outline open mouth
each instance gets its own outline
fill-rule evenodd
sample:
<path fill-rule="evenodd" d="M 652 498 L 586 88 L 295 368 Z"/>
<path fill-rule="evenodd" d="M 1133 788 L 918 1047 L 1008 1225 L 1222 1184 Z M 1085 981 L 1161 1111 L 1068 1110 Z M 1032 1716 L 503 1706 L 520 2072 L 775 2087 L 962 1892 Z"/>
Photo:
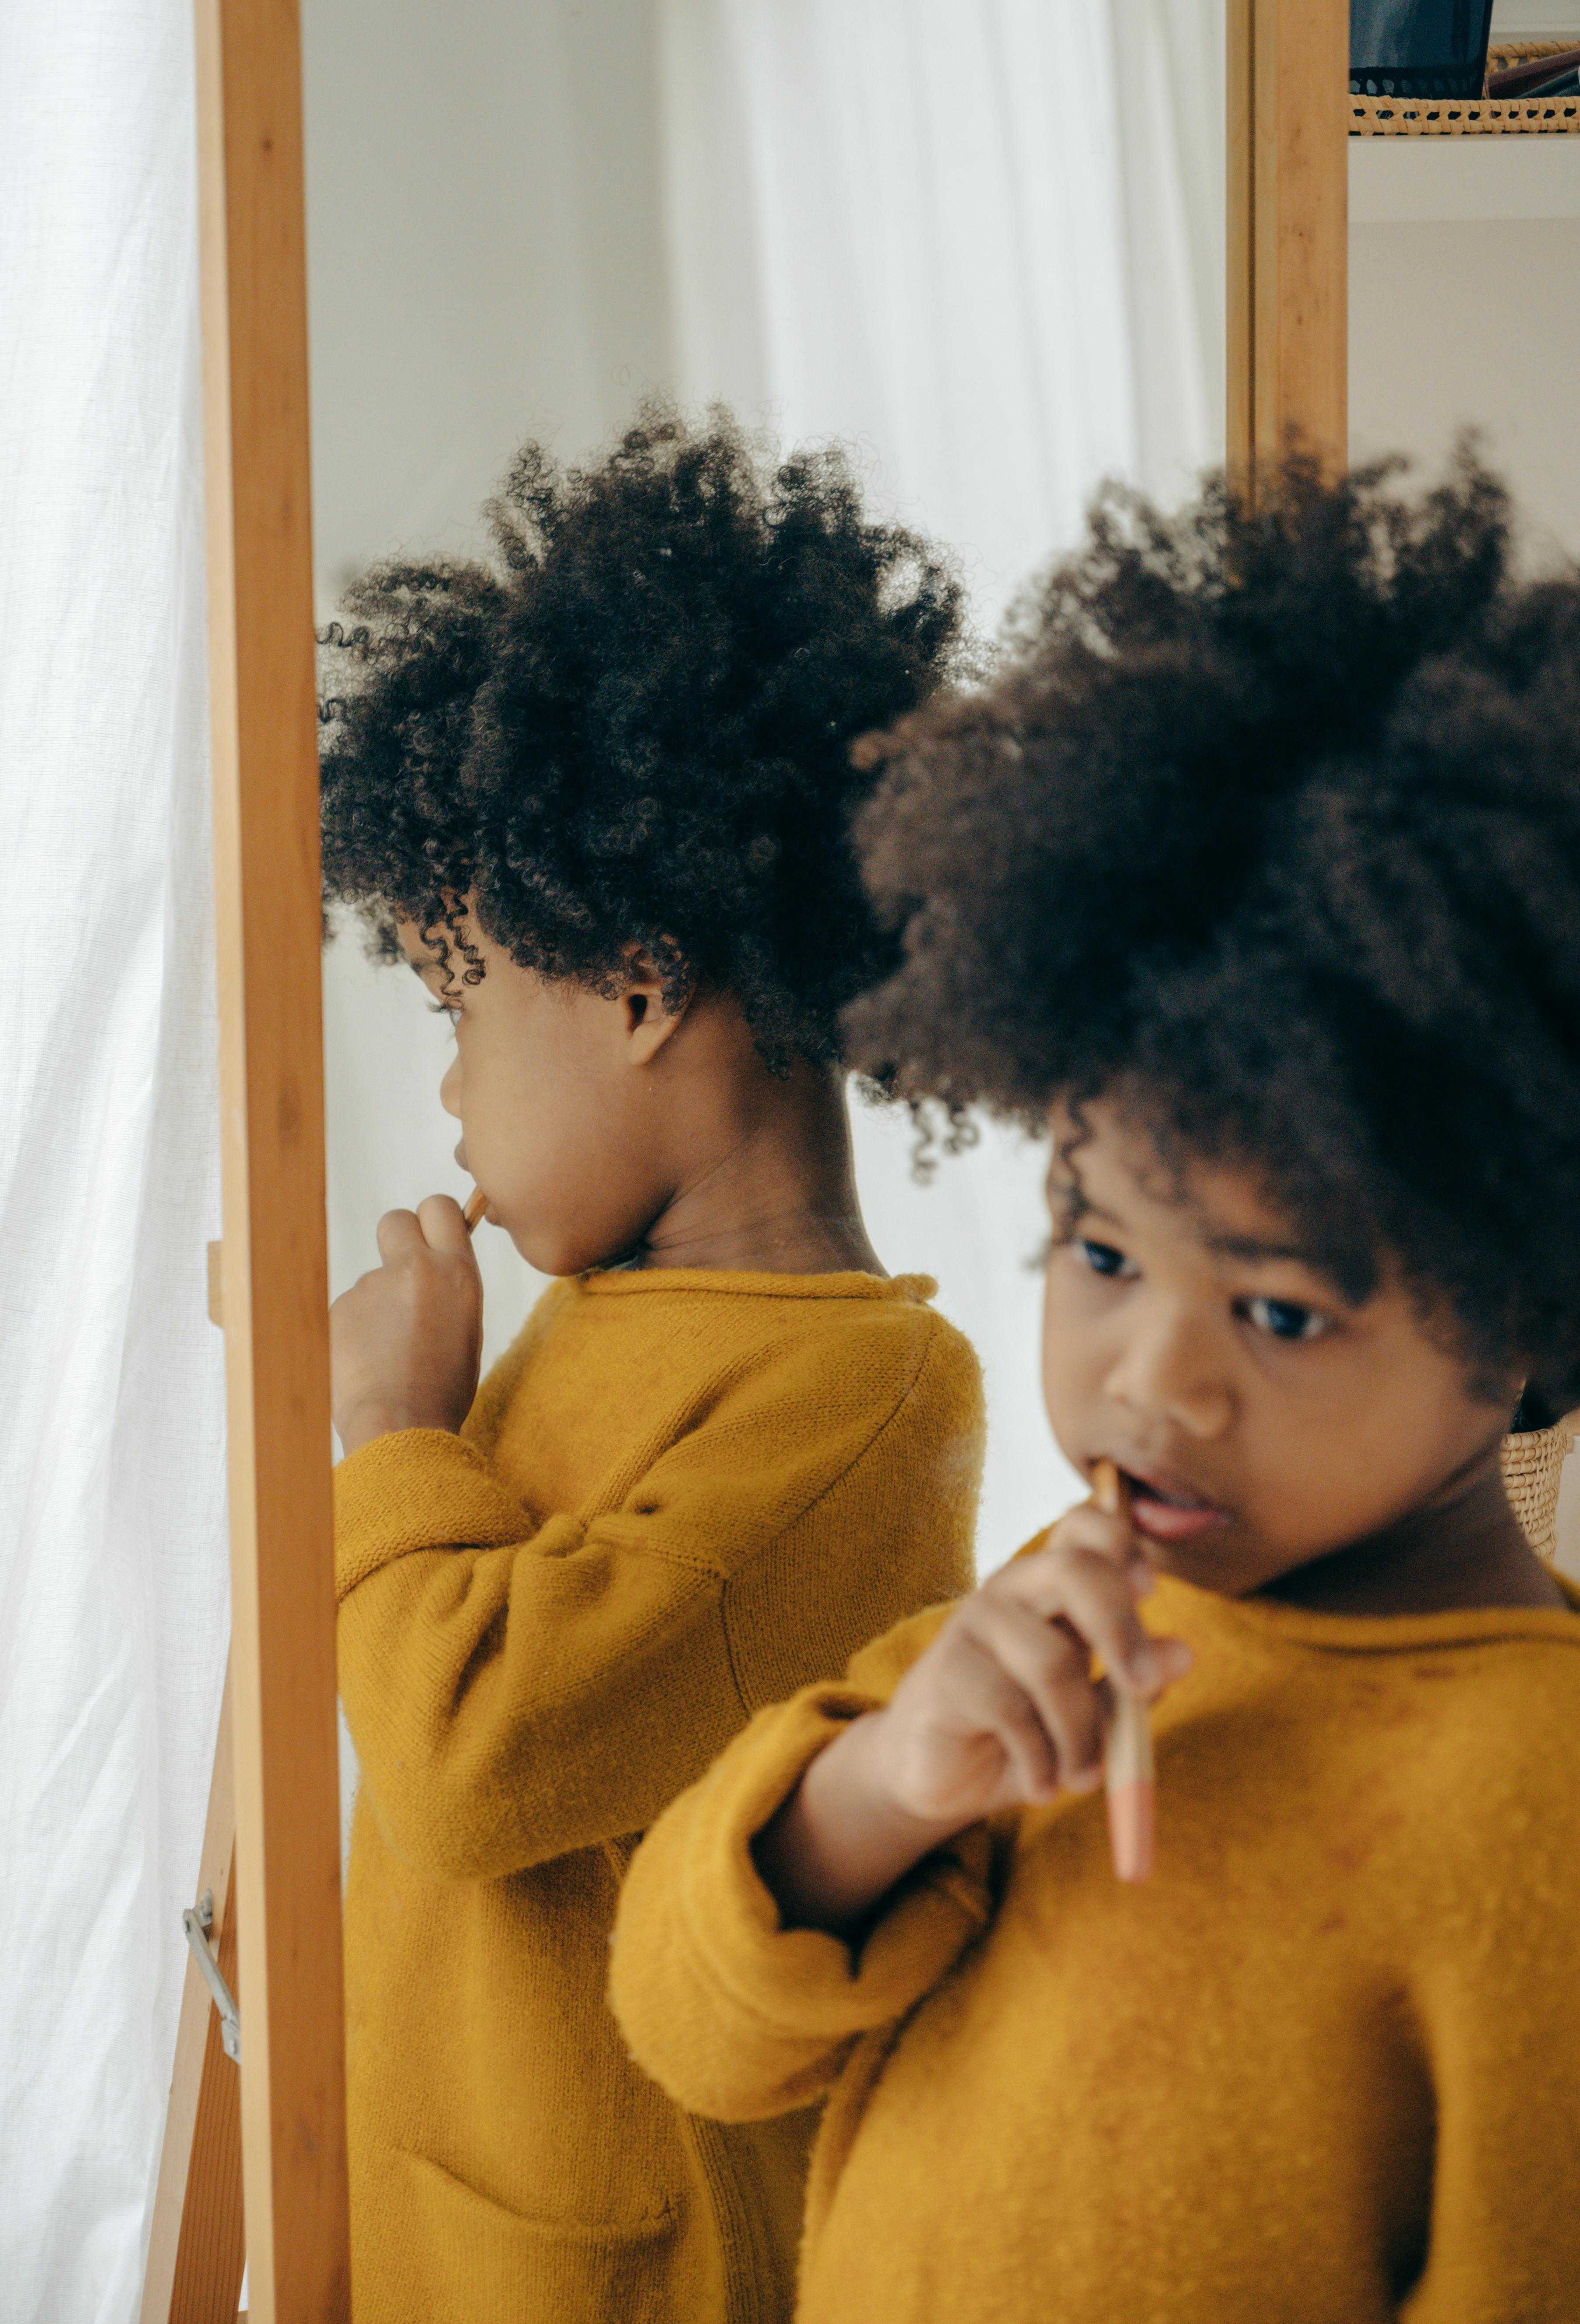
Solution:
<path fill-rule="evenodd" d="M 1173 1545 L 1188 1542 L 1229 1523 L 1229 1512 L 1173 1481 L 1129 1471 L 1122 1471 L 1128 1487 L 1131 1519 L 1137 1531 L 1162 1545 Z"/>

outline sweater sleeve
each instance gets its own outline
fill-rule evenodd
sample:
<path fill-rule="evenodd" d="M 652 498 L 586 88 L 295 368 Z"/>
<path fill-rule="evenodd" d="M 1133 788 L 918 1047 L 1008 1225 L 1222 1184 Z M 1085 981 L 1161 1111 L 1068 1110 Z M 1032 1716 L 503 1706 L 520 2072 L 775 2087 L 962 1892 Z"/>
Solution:
<path fill-rule="evenodd" d="M 488 1452 L 491 1432 L 401 1431 L 376 1439 L 341 1463 L 335 1476 L 340 1685 L 369 1803 L 389 1847 L 411 1866 L 442 1877 L 496 1877 L 645 1828 L 735 1735 L 763 1696 L 743 1690 L 741 1643 L 731 1628 L 731 1591 L 810 1523 L 870 1544 L 882 1500 L 892 1536 L 896 1466 L 910 1439 L 889 1424 L 915 1410 L 931 1333 L 887 1339 L 861 1368 L 858 1390 L 807 1416 L 812 1388 L 790 1360 L 743 1373 L 639 1462 L 618 1507 L 591 1513 L 529 1512 L 507 1485 Z M 782 1605 L 783 1618 L 811 1620 L 820 1591 L 804 1587 Z M 839 1662 L 803 1656 L 797 1675 Z"/>
<path fill-rule="evenodd" d="M 1563 2324 L 1574 2316 L 1580 2277 L 1580 2208 L 1575 2200 L 1575 2138 L 1580 2096 L 1580 1877 L 1566 1752 L 1560 1742 L 1566 1722 L 1547 1740 L 1548 1764 L 1509 1803 L 1497 1835 L 1489 1834 L 1477 1890 L 1432 1933 L 1442 1940 L 1420 1977 L 1416 2002 L 1425 2034 L 1436 2106 L 1435 2167 L 1428 2250 L 1421 2279 L 1400 2311 L 1403 2324 Z"/>
<path fill-rule="evenodd" d="M 689 2111 L 721 2120 L 749 2120 L 804 2106 L 829 2089 L 859 2037 L 898 2020 L 945 1975 L 989 1918 L 988 1828 L 978 1825 L 926 1859 L 895 1891 L 856 1956 L 845 1942 L 820 1931 L 785 1930 L 752 1861 L 751 1845 L 816 1756 L 850 1720 L 880 1705 L 948 1610 L 940 1608 L 904 1624 L 852 1664 L 850 1684 L 807 1687 L 789 1702 L 761 1713 L 696 1785 L 672 1804 L 638 1849 L 624 1884 L 614 1937 L 610 1996 L 635 2059 Z"/>

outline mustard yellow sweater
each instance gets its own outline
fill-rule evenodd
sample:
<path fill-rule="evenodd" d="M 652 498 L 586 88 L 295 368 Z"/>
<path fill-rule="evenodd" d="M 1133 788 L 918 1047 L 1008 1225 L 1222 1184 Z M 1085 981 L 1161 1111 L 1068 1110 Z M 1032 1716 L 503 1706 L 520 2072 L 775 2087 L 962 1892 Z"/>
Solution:
<path fill-rule="evenodd" d="M 768 2117 L 832 2089 L 813 2165 L 798 2315 L 805 2324 L 1574 2324 L 1580 2303 L 1580 1617 L 1569 1610 L 1460 1612 L 1382 1620 L 1325 1616 L 1161 1583 L 1146 1618 L 1192 1644 L 1197 1664 L 1157 1714 L 1159 1864 L 1149 1884 L 1126 1888 L 1110 1873 L 1101 1798 L 1071 1799 L 972 1831 L 904 1884 L 859 1955 L 819 1932 L 783 1932 L 748 1847 L 841 1720 L 885 1699 L 942 1618 L 923 1615 L 855 1660 L 847 1684 L 815 1687 L 760 1718 L 657 1824 L 634 1859 L 616 1932 L 612 1997 L 636 2056 L 684 2104 L 726 2121 Z"/>
<path fill-rule="evenodd" d="M 605 2002 L 609 1941 L 620 1873 L 637 1836 L 759 1707 L 831 1667 L 903 1613 L 966 1585 L 983 1431 L 978 1370 L 969 1345 L 929 1307 L 925 1279 L 672 1271 L 602 1273 L 552 1287 L 482 1390 L 464 1437 L 418 1430 L 376 1439 L 336 1471 L 341 1685 L 362 1770 L 346 1906 L 354 2302 L 363 2324 L 777 2324 L 788 2315 L 810 2119 L 731 2131 L 691 2121 L 630 2063 Z"/>

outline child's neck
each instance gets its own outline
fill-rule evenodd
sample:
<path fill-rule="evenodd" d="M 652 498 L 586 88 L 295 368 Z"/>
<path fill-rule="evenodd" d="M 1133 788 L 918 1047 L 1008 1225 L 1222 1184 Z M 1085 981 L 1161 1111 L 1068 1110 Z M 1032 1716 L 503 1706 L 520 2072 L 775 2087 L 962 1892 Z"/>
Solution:
<path fill-rule="evenodd" d="M 1507 1500 L 1495 1443 L 1428 1501 L 1377 1532 L 1281 1576 L 1259 1593 L 1317 1611 L 1361 1616 L 1422 1613 L 1499 1606 L 1563 1607 L 1566 1602 L 1549 1572 L 1532 1551 Z"/>
<path fill-rule="evenodd" d="M 848 1115 L 841 1078 L 799 1060 L 786 1076 L 756 1091 L 746 1119 L 721 1121 L 698 1120 L 674 1194 L 647 1232 L 634 1259 L 644 1267 L 804 1273 L 859 1271 L 882 1276 L 885 1271 L 867 1236 L 856 1191 Z"/>

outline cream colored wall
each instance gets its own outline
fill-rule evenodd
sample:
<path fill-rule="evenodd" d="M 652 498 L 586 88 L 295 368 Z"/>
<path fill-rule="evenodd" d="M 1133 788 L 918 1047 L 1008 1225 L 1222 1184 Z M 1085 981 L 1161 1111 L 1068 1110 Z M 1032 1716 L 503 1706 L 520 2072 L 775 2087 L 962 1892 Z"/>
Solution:
<path fill-rule="evenodd" d="M 1524 514 L 1532 547 L 1580 551 L 1580 443 L 1575 436 L 1580 380 L 1580 137 L 1535 138 L 1353 140 L 1351 147 L 1350 412 L 1352 456 L 1403 448 L 1437 462 L 1466 422 L 1484 429 L 1488 455 L 1507 475 Z"/>
<path fill-rule="evenodd" d="M 1496 41 L 1511 41 L 1526 38 L 1548 40 L 1562 39 L 1572 32 L 1580 44 L 1580 0 L 1496 0 L 1492 19 L 1492 38 Z"/>
<path fill-rule="evenodd" d="M 316 569 L 321 618 L 361 566 L 400 549 L 464 552 L 479 545 L 479 510 L 524 437 L 538 436 L 573 457 L 625 421 L 641 391 L 667 378 L 670 296 L 662 237 L 654 0 L 458 0 L 446 8 L 418 0 L 303 0 Z M 448 1038 L 403 976 L 369 967 L 351 939 L 329 947 L 325 962 L 330 1271 L 337 1291 L 374 1261 L 372 1221 L 426 1189 L 467 1190 L 451 1155 L 456 1129 L 435 1102 Z M 491 1360 L 512 1336 L 539 1286 L 501 1234 L 480 1234 Z"/>
<path fill-rule="evenodd" d="M 474 537 L 477 510 L 524 436 L 540 435 L 574 456 L 625 420 L 643 385 L 660 384 L 670 372 L 652 0 L 458 0 L 446 8 L 420 0 L 303 0 L 317 561 L 321 598 L 394 544 L 464 549 Z"/>
<path fill-rule="evenodd" d="M 1540 559 L 1580 549 L 1580 138 L 1354 139 L 1350 150 L 1350 408 L 1352 458 L 1400 449 L 1437 464 L 1465 423 L 1483 429 L 1487 455 L 1507 475 L 1523 515 L 1528 549 Z M 1500 26 L 1557 38 L 1572 28 L 1580 42 L 1580 0 L 1553 0 L 1544 11 L 1523 0 L 1503 12 Z M 1560 1563 L 1580 1580 L 1580 1457 L 1569 1461 L 1560 1503 Z"/>

